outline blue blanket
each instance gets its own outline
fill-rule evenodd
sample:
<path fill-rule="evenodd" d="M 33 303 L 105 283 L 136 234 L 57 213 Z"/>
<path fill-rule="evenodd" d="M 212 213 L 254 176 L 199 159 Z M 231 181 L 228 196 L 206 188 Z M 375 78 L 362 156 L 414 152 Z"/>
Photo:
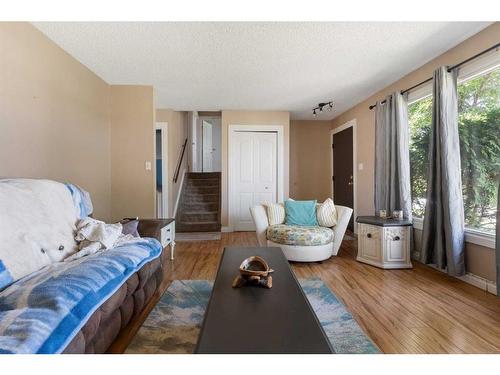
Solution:
<path fill-rule="evenodd" d="M 158 257 L 161 252 L 161 244 L 152 238 L 146 241 L 128 243 L 118 247 L 70 262 L 56 263 L 22 279 L 0 292 L 0 353 L 61 353 L 96 309 L 110 297 L 128 278 L 146 263 Z"/>
<path fill-rule="evenodd" d="M 77 215 L 79 219 L 89 216 L 93 211 L 93 207 L 91 199 L 89 193 L 78 186 L 70 183 L 65 183 L 66 187 L 67 187 L 71 194 L 74 205 L 77 211 Z"/>

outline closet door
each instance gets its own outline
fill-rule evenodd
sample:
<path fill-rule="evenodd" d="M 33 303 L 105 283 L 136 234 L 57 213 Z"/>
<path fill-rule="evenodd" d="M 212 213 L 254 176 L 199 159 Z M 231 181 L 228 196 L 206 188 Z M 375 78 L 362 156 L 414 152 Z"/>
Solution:
<path fill-rule="evenodd" d="M 235 231 L 251 231 L 256 230 L 250 214 L 250 206 L 264 203 L 277 201 L 277 132 L 262 132 L 236 131 L 231 134 L 230 177 L 231 181 L 230 206 L 231 223 Z"/>

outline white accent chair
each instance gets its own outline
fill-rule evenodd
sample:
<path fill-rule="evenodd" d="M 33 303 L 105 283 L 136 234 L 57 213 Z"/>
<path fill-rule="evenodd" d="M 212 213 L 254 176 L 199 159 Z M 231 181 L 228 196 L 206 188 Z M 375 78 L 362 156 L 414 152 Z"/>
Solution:
<path fill-rule="evenodd" d="M 250 208 L 251 215 L 255 224 L 258 243 L 262 247 L 270 246 L 271 247 L 280 247 L 289 261 L 306 262 L 316 262 L 328 259 L 333 255 L 337 255 L 346 230 L 353 211 L 351 208 L 336 205 L 337 217 L 337 225 L 331 228 L 333 232 L 333 241 L 327 244 L 306 246 L 298 245 L 290 245 L 277 243 L 267 239 L 267 231 L 269 223 L 265 206 L 261 205 L 257 205 Z"/>

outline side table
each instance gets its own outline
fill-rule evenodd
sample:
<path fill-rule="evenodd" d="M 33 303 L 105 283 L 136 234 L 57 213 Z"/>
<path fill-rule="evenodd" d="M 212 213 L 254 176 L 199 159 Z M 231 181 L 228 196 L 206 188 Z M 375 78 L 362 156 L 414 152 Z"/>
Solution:
<path fill-rule="evenodd" d="M 412 222 L 407 220 L 385 219 L 375 216 L 359 216 L 356 220 L 358 227 L 358 252 L 356 260 L 362 262 L 381 268 L 388 269 L 412 268 L 410 253 L 410 245 Z"/>
<path fill-rule="evenodd" d="M 161 244 L 163 248 L 170 246 L 170 259 L 174 261 L 175 243 L 175 219 L 139 219 L 138 230 L 139 234 L 143 237 L 152 237 L 157 239 Z"/>

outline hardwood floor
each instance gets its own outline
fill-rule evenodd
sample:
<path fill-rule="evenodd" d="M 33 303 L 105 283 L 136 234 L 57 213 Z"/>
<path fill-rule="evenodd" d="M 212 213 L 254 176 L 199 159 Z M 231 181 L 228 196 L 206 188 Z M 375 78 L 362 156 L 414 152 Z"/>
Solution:
<path fill-rule="evenodd" d="M 384 353 L 500 353 L 500 300 L 495 296 L 415 261 L 413 270 L 383 270 L 355 261 L 357 241 L 344 241 L 338 256 L 321 263 L 295 263 L 291 265 L 298 278 L 320 277 L 345 305 L 363 329 Z M 165 266 L 165 280 L 144 313 L 130 325 L 117 339 L 110 349 L 111 354 L 123 352 L 135 333 L 172 280 L 181 279 L 214 279 L 223 248 L 227 246 L 257 246 L 255 233 L 251 232 L 223 233 L 221 241 L 177 242 L 175 261 L 167 260 Z"/>

